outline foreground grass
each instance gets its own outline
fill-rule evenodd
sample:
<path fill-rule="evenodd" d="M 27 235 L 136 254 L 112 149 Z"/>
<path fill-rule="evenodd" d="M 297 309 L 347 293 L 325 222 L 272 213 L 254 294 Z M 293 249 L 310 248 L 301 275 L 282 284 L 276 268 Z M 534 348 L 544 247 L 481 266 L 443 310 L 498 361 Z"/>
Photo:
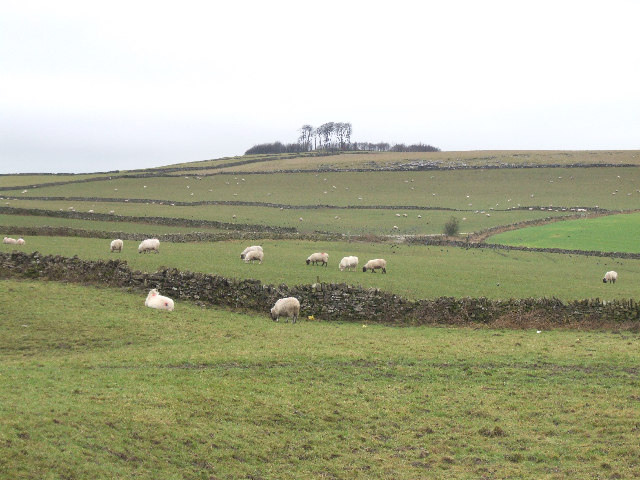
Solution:
<path fill-rule="evenodd" d="M 640 213 L 623 214 L 561 222 L 509 231 L 488 237 L 487 242 L 511 245 L 534 247 L 571 249 L 637 253 L 639 249 L 637 240 L 640 236 Z"/>
<path fill-rule="evenodd" d="M 377 288 L 413 299 L 448 297 L 485 297 L 493 299 L 555 297 L 565 300 L 599 298 L 607 300 L 637 298 L 637 286 L 640 282 L 640 261 L 635 260 L 530 252 L 400 245 L 389 243 L 299 241 L 293 240 L 259 240 L 189 243 L 162 243 L 159 254 L 137 254 L 138 242 L 126 241 L 122 254 L 109 252 L 109 240 L 71 237 L 28 237 L 26 246 L 0 245 L 0 252 L 18 251 L 67 256 L 77 255 L 84 259 L 125 259 L 132 269 L 150 272 L 166 267 L 220 275 L 225 277 L 257 279 L 266 284 L 310 285 L 315 282 L 340 283 Z M 259 244 L 264 247 L 264 264 L 246 264 L 238 257 L 245 246 Z M 360 267 L 372 258 L 386 258 L 388 274 L 362 272 Z M 360 268 L 357 272 L 339 272 L 338 265 L 340 258 L 349 255 L 359 256 Z M 307 266 L 305 260 L 313 252 L 329 252 L 329 267 Z M 617 270 L 620 279 L 615 285 L 603 284 L 601 280 L 607 270 Z"/>
<path fill-rule="evenodd" d="M 0 445 L 0 475 L 4 478 L 39 479 L 67 478 L 224 479 L 247 478 L 299 479 L 306 478 L 634 478 L 640 475 L 638 434 L 640 409 L 637 371 L 640 341 L 638 334 L 564 331 L 506 331 L 435 328 L 397 328 L 303 321 L 295 325 L 271 322 L 266 316 L 245 315 L 178 302 L 172 314 L 145 309 L 142 294 L 55 283 L 0 280 L 0 329 Z"/>

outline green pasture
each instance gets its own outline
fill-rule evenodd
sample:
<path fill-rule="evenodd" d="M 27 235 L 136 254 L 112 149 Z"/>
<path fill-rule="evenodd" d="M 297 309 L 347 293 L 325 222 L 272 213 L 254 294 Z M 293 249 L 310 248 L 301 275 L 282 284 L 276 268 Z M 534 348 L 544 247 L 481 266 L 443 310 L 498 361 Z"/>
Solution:
<path fill-rule="evenodd" d="M 393 478 L 397 479 L 506 478 L 638 478 L 640 474 L 638 433 L 640 338 L 636 332 L 516 331 L 450 328 L 395 328 L 383 326 L 302 321 L 296 324 L 271 322 L 266 315 L 246 315 L 218 309 L 205 309 L 178 300 L 175 312 L 160 312 L 143 307 L 144 295 L 113 289 L 43 282 L 0 280 L 0 329 L 0 471 L 3 478 L 34 480 L 66 478 L 212 479 Z"/>
<path fill-rule="evenodd" d="M 275 207 L 265 207 L 222 205 L 177 206 L 154 204 L 106 202 L 32 201 L 10 201 L 10 206 L 21 208 L 66 211 L 72 205 L 77 211 L 86 212 L 91 208 L 96 213 L 106 214 L 112 210 L 119 216 L 183 218 L 187 219 L 217 221 L 227 223 L 288 227 L 294 228 L 301 232 L 330 232 L 348 235 L 374 234 L 379 235 L 426 235 L 443 233 L 445 223 L 454 215 L 460 221 L 460 233 L 471 233 L 497 226 L 572 214 L 568 211 L 520 210 L 477 212 L 456 212 L 444 210 L 398 209 L 346 209 L 326 208 L 320 209 L 308 208 L 282 209 Z M 23 221 L 19 215 L 0 216 L 0 225 L 21 225 Z M 114 221 L 109 230 L 120 230 L 119 222 Z M 41 217 L 44 224 L 49 224 L 49 217 Z M 155 231 L 154 227 L 145 227 L 134 228 Z M 24 222 L 31 223 L 30 216 L 24 216 Z M 73 224 L 82 225 L 83 220 L 74 220 Z M 167 227 L 176 232 L 175 227 Z M 199 227 L 190 230 L 203 230 Z"/>
<path fill-rule="evenodd" d="M 20 234 L 19 227 L 41 227 L 45 226 L 54 227 L 66 227 L 76 229 L 133 233 L 148 233 L 156 235 L 175 233 L 188 233 L 196 231 L 209 232 L 218 232 L 227 231 L 222 229 L 200 227 L 196 229 L 192 228 L 175 226 L 167 226 L 155 224 L 127 222 L 119 222 L 92 220 L 87 220 L 41 216 L 19 215 L 6 215 L 0 214 L 0 231 L 3 235 L 12 236 L 16 236 Z M 6 226 L 14 226 L 19 228 L 17 232 L 7 231 Z"/>
<path fill-rule="evenodd" d="M 640 201 L 640 167 L 602 168 L 505 169 L 404 172 L 345 172 L 273 174 L 216 175 L 208 177 L 191 176 L 140 178 L 114 178 L 108 181 L 80 183 L 31 189 L 24 194 L 20 191 L 6 192 L 6 196 L 19 199 L 35 196 L 68 197 L 92 197 L 122 199 L 144 199 L 167 202 L 235 201 L 271 203 L 298 206 L 320 205 L 339 206 L 407 206 L 448 208 L 469 211 L 526 207 L 564 208 L 597 206 L 611 210 L 626 210 L 638 208 Z"/>
<path fill-rule="evenodd" d="M 485 297 L 494 299 L 555 297 L 565 300 L 592 298 L 609 299 L 637 299 L 640 280 L 640 261 L 544 253 L 444 247 L 412 246 L 390 243 L 344 242 L 321 242 L 282 240 L 266 240 L 189 243 L 161 243 L 159 254 L 137 254 L 138 242 L 126 241 L 122 254 L 109 252 L 109 240 L 68 237 L 28 237 L 26 246 L 0 245 L 0 251 L 18 251 L 67 256 L 77 255 L 84 259 L 123 259 L 135 270 L 154 272 L 163 267 L 168 267 L 219 275 L 226 277 L 257 279 L 266 284 L 302 285 L 316 282 L 341 283 L 377 288 L 412 299 L 447 297 Z M 238 256 L 247 245 L 262 244 L 265 254 L 264 264 L 245 264 Z M 387 274 L 362 272 L 361 268 L 369 259 L 382 258 L 387 259 Z M 338 265 L 340 258 L 350 255 L 359 256 L 360 268 L 357 272 L 339 272 Z M 305 259 L 313 252 L 329 252 L 329 267 L 306 266 Z M 600 280 L 608 269 L 619 272 L 619 280 L 615 285 L 605 284 Z"/>
<path fill-rule="evenodd" d="M 488 238 L 486 242 L 531 247 L 554 248 L 636 253 L 640 252 L 640 213 L 602 216 L 594 218 L 556 222 L 544 225 L 503 232 Z"/>

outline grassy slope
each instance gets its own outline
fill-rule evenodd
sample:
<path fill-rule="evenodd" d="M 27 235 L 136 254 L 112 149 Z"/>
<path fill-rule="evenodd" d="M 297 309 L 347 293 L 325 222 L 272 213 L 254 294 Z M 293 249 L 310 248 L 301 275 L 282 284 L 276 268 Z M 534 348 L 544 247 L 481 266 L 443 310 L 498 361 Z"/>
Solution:
<path fill-rule="evenodd" d="M 0 281 L 1 327 L 0 346 L 0 473 L 3 478 L 39 479 L 56 478 L 217 478 L 352 478 L 638 478 L 640 448 L 637 442 L 639 335 L 562 331 L 547 332 L 385 327 L 305 322 L 295 325 L 270 322 L 266 316 L 243 315 L 177 302 L 175 313 L 158 312 L 143 307 L 144 295 L 55 283 Z"/>
<path fill-rule="evenodd" d="M 108 181 L 73 184 L 32 189 L 26 193 L 12 192 L 18 199 L 34 196 L 95 197 L 127 199 L 132 198 L 188 202 L 214 200 L 223 201 L 265 202 L 292 205 L 405 205 L 452 208 L 472 211 L 492 208 L 503 209 L 518 206 L 598 206 L 609 209 L 627 209 L 636 207 L 640 180 L 640 169 L 633 167 L 603 168 L 594 169 L 514 169 L 401 172 L 364 172 L 273 174 L 218 175 L 198 180 L 192 177 L 118 178 Z"/>
<path fill-rule="evenodd" d="M 269 171 L 322 168 L 364 168 L 369 169 L 420 161 L 449 166 L 499 166 L 507 164 L 514 165 L 538 165 L 603 164 L 627 164 L 640 165 L 640 150 L 611 151 L 500 151 L 468 151 L 400 153 L 388 152 L 351 152 L 335 155 L 314 157 L 290 155 L 291 158 L 278 160 L 273 158 L 285 155 L 272 155 L 270 161 L 220 169 L 220 164 L 230 161 L 265 158 L 268 156 L 256 156 L 236 157 L 223 161 L 199 162 L 181 165 L 186 166 L 217 167 L 201 170 L 194 173 L 210 173 L 218 171 Z"/>
<path fill-rule="evenodd" d="M 101 178 L 118 175 L 113 173 L 109 174 L 91 173 L 87 174 L 56 174 L 34 175 L 0 175 L 0 187 L 10 187 L 17 186 L 26 187 L 28 190 L 37 189 L 36 185 L 44 183 L 77 181 L 92 178 Z M 0 196 L 4 193 L 0 192 Z"/>
<path fill-rule="evenodd" d="M 557 222 L 545 225 L 504 232 L 487 238 L 487 242 L 502 244 L 535 247 L 592 250 L 619 252 L 631 252 L 635 253 L 639 252 L 638 238 L 640 238 L 640 214 L 615 215 L 565 222 Z"/>
<path fill-rule="evenodd" d="M 178 244 L 162 243 L 160 254 L 137 254 L 137 242 L 126 242 L 122 255 L 108 252 L 109 240 L 62 237 L 30 237 L 21 251 L 39 251 L 44 254 L 77 255 L 81 258 L 94 259 L 122 258 L 134 269 L 152 272 L 163 266 L 239 278 L 254 278 L 268 284 L 312 284 L 319 278 L 320 282 L 344 283 L 380 288 L 412 299 L 435 298 L 443 296 L 500 298 L 557 297 L 564 300 L 590 298 L 625 299 L 638 297 L 636 287 L 640 282 L 640 261 L 553 254 L 450 248 L 363 243 L 290 241 L 274 240 L 250 241 L 263 245 L 265 252 L 264 264 L 246 264 L 240 260 L 239 254 L 248 243 L 240 241 Z M 384 257 L 388 261 L 387 273 L 340 272 L 336 265 L 346 254 L 359 256 L 361 267 L 368 259 Z M 329 252 L 330 265 L 326 267 L 307 266 L 304 261 L 312 252 Z M 601 279 L 605 272 L 614 269 L 620 274 L 617 285 L 602 284 Z M 12 251 L 19 248 L 11 245 L 0 245 L 0 251 Z"/>
<path fill-rule="evenodd" d="M 16 232 L 7 231 L 3 226 L 30 227 L 40 227 L 44 226 L 55 227 L 64 227 L 89 230 L 112 231 L 134 233 L 142 233 L 153 232 L 153 234 L 178 233 L 186 233 L 193 232 L 194 228 L 142 223 L 101 221 L 95 220 L 83 220 L 41 216 L 30 216 L 4 215 L 0 214 L 0 227 L 6 235 L 17 237 L 20 229 Z M 198 231 L 211 232 L 219 232 L 223 230 L 213 228 L 198 228 Z"/>
<path fill-rule="evenodd" d="M 594 206 L 612 210 L 628 210 L 637 208 L 637 186 L 640 182 L 640 168 L 619 168 L 575 169 L 528 169 L 409 172 L 323 173 L 256 175 L 221 175 L 196 179 L 192 176 L 172 178 L 116 179 L 107 182 L 83 183 L 29 190 L 26 194 L 16 191 L 13 199 L 4 202 L 15 207 L 66 210 L 72 205 L 77 211 L 115 212 L 120 215 L 165 216 L 231 221 L 234 214 L 238 223 L 278 225 L 297 228 L 303 231 L 330 231 L 344 233 L 391 233 L 396 225 L 400 234 L 426 234 L 441 233 L 445 222 L 452 213 L 448 211 L 329 209 L 280 209 L 276 207 L 198 206 L 171 206 L 170 202 L 225 201 L 264 202 L 289 205 L 318 205 L 356 206 L 405 205 L 458 209 L 462 232 L 473 232 L 500 225 L 568 213 L 559 211 L 557 207 Z M 46 201 L 21 199 L 42 195 L 74 197 L 91 196 L 121 199 L 113 202 Z M 156 199 L 156 204 L 124 202 L 130 198 Z M 535 210 L 507 210 L 518 206 L 525 207 L 535 206 Z M 396 217 L 396 213 L 406 213 L 407 217 Z"/>
<path fill-rule="evenodd" d="M 112 210 L 119 216 L 163 217 L 218 221 L 228 223 L 233 223 L 272 226 L 292 227 L 302 232 L 312 232 L 317 231 L 350 234 L 441 234 L 446 221 L 454 214 L 459 219 L 461 232 L 472 232 L 492 227 L 524 221 L 564 215 L 571 212 L 554 212 L 535 210 L 490 211 L 490 218 L 485 214 L 470 212 L 455 212 L 440 210 L 337 209 L 294 209 L 264 208 L 250 206 L 220 205 L 187 206 L 151 205 L 134 203 L 57 201 L 12 201 L 11 206 L 22 208 L 35 208 L 56 211 L 61 209 L 66 211 L 70 205 L 82 212 L 92 209 L 97 213 L 107 213 Z M 18 216 L 6 216 L 1 219 L 0 225 L 19 225 L 32 222 L 27 215 L 24 221 L 18 220 Z M 119 229 L 118 222 L 109 230 Z M 49 220 L 40 218 L 44 224 L 50 224 Z M 74 220 L 75 224 L 81 224 L 82 220 Z M 408 215 L 399 217 L 395 214 Z"/>

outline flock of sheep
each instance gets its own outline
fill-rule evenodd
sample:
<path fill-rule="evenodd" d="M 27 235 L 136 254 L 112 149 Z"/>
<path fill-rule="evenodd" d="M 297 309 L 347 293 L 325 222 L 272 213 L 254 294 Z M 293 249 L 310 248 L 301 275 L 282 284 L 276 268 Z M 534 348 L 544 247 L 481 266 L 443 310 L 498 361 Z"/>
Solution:
<path fill-rule="evenodd" d="M 297 321 L 300 310 L 300 301 L 294 297 L 286 297 L 278 300 L 269 313 L 274 321 L 278 321 L 280 317 L 292 318 L 293 324 Z M 151 289 L 145 301 L 145 306 L 161 310 L 174 311 L 174 302 L 171 298 L 160 295 L 157 289 Z M 261 264 L 265 256 L 262 246 L 254 245 L 246 248 L 241 252 L 240 257 L 246 264 L 256 260 Z M 145 239 L 138 245 L 138 253 L 159 252 L 160 243 L 158 239 Z M 373 274 L 378 269 L 386 274 L 386 259 L 374 259 L 368 261 L 363 267 L 363 272 L 370 270 Z M 359 262 L 358 256 L 347 256 L 342 258 L 339 264 L 339 270 L 355 271 Z M 313 264 L 327 266 L 329 255 L 324 252 L 316 252 L 309 256 L 306 261 L 307 265 Z M 116 239 L 110 242 L 110 252 L 122 252 L 124 242 L 120 239 Z"/>
<path fill-rule="evenodd" d="M 270 311 L 271 320 L 278 321 L 280 317 L 292 318 L 293 324 L 298 320 L 300 309 L 300 301 L 294 297 L 286 297 L 278 300 Z M 156 309 L 174 311 L 174 302 L 171 298 L 160 295 L 157 289 L 151 289 L 145 301 L 145 306 Z M 264 258 L 264 252 L 262 246 L 251 246 L 246 248 L 241 252 L 240 257 L 246 264 L 256 260 L 261 264 Z M 138 247 L 138 253 L 159 252 L 160 240 L 153 238 L 143 240 Z M 341 271 L 355 271 L 359 262 L 358 256 L 344 256 L 338 266 Z M 370 270 L 373 274 L 378 269 L 386 274 L 386 259 L 371 259 L 363 267 L 363 272 Z M 317 252 L 310 255 L 306 260 L 306 264 L 327 266 L 329 255 L 325 252 Z M 120 239 L 116 239 L 110 242 L 110 252 L 122 252 L 124 242 Z M 607 271 L 603 278 L 603 283 L 615 283 L 619 274 L 614 271 Z M 25 245 L 25 241 L 21 236 L 17 239 L 5 236 L 2 244 Z"/>

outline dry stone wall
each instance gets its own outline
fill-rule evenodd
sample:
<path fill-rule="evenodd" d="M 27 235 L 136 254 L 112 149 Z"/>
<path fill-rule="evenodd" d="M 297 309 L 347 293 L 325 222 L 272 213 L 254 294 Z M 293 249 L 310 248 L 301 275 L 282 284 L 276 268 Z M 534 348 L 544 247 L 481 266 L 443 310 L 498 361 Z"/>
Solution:
<path fill-rule="evenodd" d="M 501 325 L 507 319 L 511 325 L 525 326 L 531 318 L 543 318 L 544 322 L 559 326 L 614 324 L 640 326 L 640 304 L 633 300 L 605 302 L 598 299 L 564 302 L 558 299 L 524 299 L 492 300 L 484 298 L 456 298 L 446 297 L 413 301 L 373 288 L 365 288 L 342 284 L 284 285 L 266 285 L 257 280 L 227 278 L 219 276 L 172 269 L 164 269 L 151 273 L 132 271 L 124 260 L 92 261 L 83 260 L 76 257 L 44 256 L 36 252 L 29 254 L 15 251 L 11 253 L 0 253 L 0 278 L 25 278 L 58 280 L 125 288 L 145 294 L 148 289 L 157 288 L 164 294 L 181 301 L 192 301 L 204 306 L 221 306 L 267 314 L 277 299 L 286 296 L 295 296 L 300 300 L 302 315 L 329 321 L 347 321 L 404 325 L 423 325 L 427 324 L 460 325 L 472 324 Z"/>
<path fill-rule="evenodd" d="M 217 228 L 225 230 L 258 232 L 295 233 L 297 229 L 289 227 L 222 222 L 211 220 L 205 220 L 181 218 L 140 216 L 126 216 L 111 214 L 94 213 L 74 211 L 58 211 L 39 209 L 30 209 L 10 207 L 0 207 L 0 214 L 22 215 L 77 219 L 86 220 L 94 220 L 116 222 L 125 222 L 142 223 L 172 226 Z"/>

